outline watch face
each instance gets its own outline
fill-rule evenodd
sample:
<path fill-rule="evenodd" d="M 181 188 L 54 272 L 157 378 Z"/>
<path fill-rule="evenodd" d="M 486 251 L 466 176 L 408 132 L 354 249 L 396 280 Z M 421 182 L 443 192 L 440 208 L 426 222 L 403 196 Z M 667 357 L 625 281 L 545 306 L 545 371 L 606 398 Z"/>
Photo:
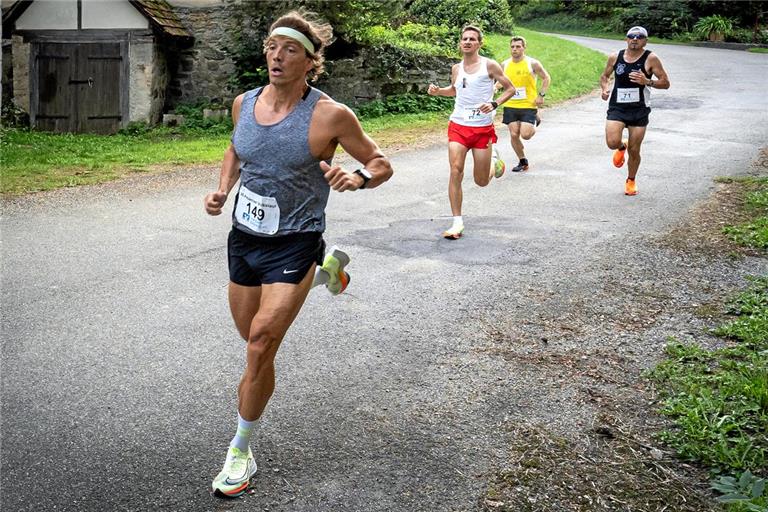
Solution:
<path fill-rule="evenodd" d="M 366 180 L 368 180 L 372 178 L 372 176 L 368 170 L 364 168 L 361 169 L 358 169 L 359 174 L 363 176 Z"/>

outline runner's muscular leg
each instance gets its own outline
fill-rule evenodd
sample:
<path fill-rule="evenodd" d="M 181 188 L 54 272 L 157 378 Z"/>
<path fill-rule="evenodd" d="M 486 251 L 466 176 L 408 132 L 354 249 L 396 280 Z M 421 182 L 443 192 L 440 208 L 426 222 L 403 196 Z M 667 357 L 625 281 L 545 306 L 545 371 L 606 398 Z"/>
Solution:
<path fill-rule="evenodd" d="M 492 144 L 489 139 L 488 147 L 480 149 L 481 148 L 472 148 L 473 162 L 473 170 L 474 182 L 481 187 L 488 185 L 493 176 L 493 169 L 491 168 L 492 150 Z"/>
<path fill-rule="evenodd" d="M 462 185 L 466 157 L 468 150 L 465 146 L 457 142 L 449 142 L 448 146 L 449 152 L 450 175 L 449 178 L 449 188 L 448 192 L 452 215 L 457 216 L 461 216 L 463 198 Z"/>
<path fill-rule="evenodd" d="M 622 136 L 625 125 L 622 121 L 607 120 L 605 126 L 606 143 L 609 149 L 615 150 L 620 148 L 622 143 Z"/>
<path fill-rule="evenodd" d="M 298 314 L 310 290 L 316 265 L 313 265 L 299 284 L 277 283 L 262 286 L 260 305 L 251 322 L 247 342 L 246 368 L 238 388 L 240 416 L 249 421 L 256 420 L 261 416 L 274 390 L 275 380 L 274 359 L 284 336 Z"/>
<path fill-rule="evenodd" d="M 261 286 L 247 286 L 239 285 L 230 281 L 228 293 L 230 310 L 237 329 L 241 337 L 247 341 L 251 323 L 259 308 L 261 297 Z"/>
<path fill-rule="evenodd" d="M 524 123 L 520 122 L 520 135 L 523 140 L 528 140 L 532 138 L 535 134 L 536 130 L 534 125 L 530 123 Z"/>
<path fill-rule="evenodd" d="M 627 153 L 628 157 L 628 178 L 635 179 L 641 162 L 640 150 L 646 131 L 646 126 L 631 126 L 627 128 L 629 132 Z"/>
<path fill-rule="evenodd" d="M 519 159 L 525 158 L 524 147 L 520 138 L 521 121 L 515 121 L 510 123 L 509 122 L 510 139 L 512 147 L 516 155 Z"/>

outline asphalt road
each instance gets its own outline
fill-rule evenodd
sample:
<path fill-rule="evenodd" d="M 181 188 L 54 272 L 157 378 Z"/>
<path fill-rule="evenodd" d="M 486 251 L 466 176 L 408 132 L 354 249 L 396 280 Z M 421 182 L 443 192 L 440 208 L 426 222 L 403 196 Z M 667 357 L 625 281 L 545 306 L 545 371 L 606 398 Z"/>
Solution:
<path fill-rule="evenodd" d="M 226 216 L 206 217 L 201 198 L 216 185 L 216 172 L 191 171 L 26 197 L 3 204 L 2 226 L 2 509 L 9 511 L 179 511 L 234 510 L 369 511 L 462 510 L 474 508 L 521 422 L 536 423 L 565 434 L 577 432 L 593 421 L 594 411 L 568 382 L 555 383 L 532 367 L 515 366 L 492 348 L 550 335 L 548 350 L 618 346 L 631 340 L 639 365 L 659 355 L 664 332 L 696 321 L 682 312 L 665 310 L 647 332 L 577 330 L 546 335 L 548 322 L 568 315 L 575 300 L 623 313 L 622 304 L 598 302 L 614 293 L 631 303 L 633 286 L 663 288 L 672 298 L 686 299 L 681 273 L 719 290 L 740 284 L 742 274 L 767 271 L 761 259 L 691 264 L 649 244 L 677 223 L 714 188 L 712 177 L 743 173 L 768 138 L 767 55 L 680 46 L 653 45 L 668 71 L 673 88 L 655 92 L 636 198 L 623 196 L 624 173 L 613 168 L 603 138 L 605 103 L 595 94 L 546 111 L 540 131 L 527 146 L 532 169 L 521 175 L 509 173 L 483 190 L 465 181 L 465 238 L 451 243 L 438 237 L 449 224 L 446 145 L 391 154 L 396 176 L 379 190 L 331 195 L 326 241 L 344 247 L 353 258 L 349 292 L 334 299 L 322 289 L 314 290 L 278 354 L 278 385 L 253 444 L 259 468 L 252 494 L 230 502 L 208 494 L 236 425 L 235 388 L 243 365 L 243 345 L 232 326 L 226 301 Z M 602 51 L 618 49 L 621 42 L 571 38 Z M 500 130 L 502 154 L 513 162 L 507 134 Z"/>

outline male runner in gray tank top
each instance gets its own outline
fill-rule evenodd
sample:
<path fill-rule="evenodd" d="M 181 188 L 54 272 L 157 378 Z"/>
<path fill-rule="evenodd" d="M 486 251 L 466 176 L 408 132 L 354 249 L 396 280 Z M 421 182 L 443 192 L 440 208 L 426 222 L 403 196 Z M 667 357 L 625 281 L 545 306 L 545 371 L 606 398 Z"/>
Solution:
<path fill-rule="evenodd" d="M 313 283 L 316 265 L 322 262 L 324 250 L 325 209 L 330 189 L 340 192 L 375 188 L 390 178 L 392 170 L 389 162 L 372 139 L 366 134 L 352 111 L 308 84 L 307 79 L 315 79 L 323 70 L 323 50 L 332 39 L 331 25 L 318 23 L 310 13 L 293 11 L 279 18 L 271 27 L 264 48 L 269 74 L 269 85 L 239 95 L 233 102 L 233 121 L 235 125 L 232 141 L 224 156 L 218 189 L 204 197 L 207 214 L 219 215 L 232 189 L 239 179 L 228 246 L 230 275 L 229 304 L 236 327 L 247 344 L 245 369 L 238 387 L 238 423 L 236 433 L 230 444 L 222 471 L 214 478 L 212 485 L 215 494 L 233 497 L 245 492 L 257 467 L 249 445 L 251 433 L 273 392 L 275 383 L 274 359 L 285 334 L 298 314 Z M 363 166 L 352 172 L 331 163 L 338 144 Z"/>

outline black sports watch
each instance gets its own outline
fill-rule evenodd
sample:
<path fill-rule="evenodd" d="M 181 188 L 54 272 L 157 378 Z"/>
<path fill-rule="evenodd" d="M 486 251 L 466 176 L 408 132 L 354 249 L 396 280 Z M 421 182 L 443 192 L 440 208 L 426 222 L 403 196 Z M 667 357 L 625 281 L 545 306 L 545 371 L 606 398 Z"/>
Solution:
<path fill-rule="evenodd" d="M 498 106 L 498 103 L 494 100 L 490 102 L 490 103 L 495 110 Z"/>
<path fill-rule="evenodd" d="M 355 170 L 354 173 L 362 177 L 363 181 L 362 185 L 358 188 L 360 189 L 364 189 L 367 185 L 367 184 L 372 178 L 372 177 L 371 173 L 364 168 L 360 168 Z"/>

